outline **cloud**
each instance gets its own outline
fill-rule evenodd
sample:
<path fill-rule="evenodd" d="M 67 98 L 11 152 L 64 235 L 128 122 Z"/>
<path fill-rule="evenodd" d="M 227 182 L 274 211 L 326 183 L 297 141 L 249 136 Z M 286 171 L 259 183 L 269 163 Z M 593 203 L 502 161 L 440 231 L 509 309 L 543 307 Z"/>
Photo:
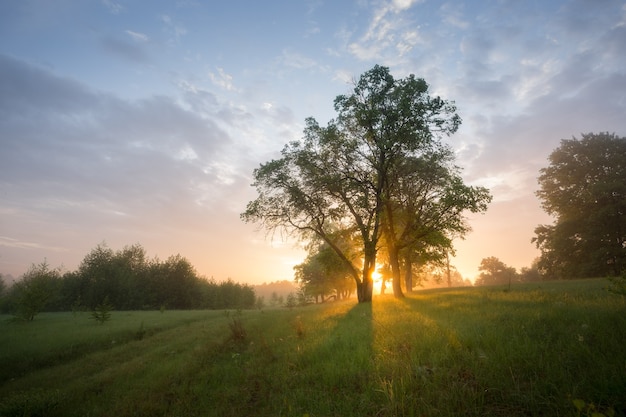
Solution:
<path fill-rule="evenodd" d="M 62 249 L 58 247 L 50 247 L 42 245 L 38 243 L 33 242 L 21 241 L 20 240 L 4 236 L 0 236 L 0 246 L 22 249 L 43 249 L 55 251 L 62 251 Z"/>
<path fill-rule="evenodd" d="M 139 42 L 146 42 L 149 40 L 148 36 L 142 33 L 136 32 L 130 30 L 126 30 L 125 33 L 129 35 L 134 41 Z"/>
<path fill-rule="evenodd" d="M 111 0 L 102 0 L 102 4 L 107 7 L 112 14 L 118 14 L 125 9 L 121 4 L 115 1 Z"/>
<path fill-rule="evenodd" d="M 132 101 L 121 100 L 113 96 L 93 91 L 74 81 L 56 76 L 46 71 L 6 57 L 0 57 L 0 90 L 10 92 L 0 97 L 0 135 L 3 139 L 3 150 L 0 156 L 0 163 L 3 167 L 0 183 L 8 197 L 1 205 L 5 209 L 36 213 L 35 218 L 52 218 L 87 225 L 111 222 L 118 224 L 133 220 L 141 223 L 158 220 L 162 213 L 184 211 L 199 204 L 208 207 L 219 203 L 220 196 L 228 194 L 224 191 L 226 166 L 231 161 L 221 162 L 232 143 L 231 138 L 216 123 L 218 108 L 209 117 L 184 109 L 173 99 L 161 96 Z"/>
<path fill-rule="evenodd" d="M 421 1 L 409 0 L 394 0 L 390 2 L 384 2 L 377 8 L 373 10 L 371 20 L 366 32 L 358 40 L 348 43 L 347 48 L 348 52 L 358 59 L 364 61 L 383 61 L 388 65 L 397 64 L 402 61 L 402 57 L 406 55 L 418 44 L 423 42 L 418 26 L 405 18 L 407 10 L 415 4 L 421 3 Z"/>
<path fill-rule="evenodd" d="M 235 89 L 233 82 L 233 77 L 229 74 L 226 73 L 223 68 L 217 68 L 217 73 L 211 72 L 207 73 L 214 84 L 225 90 L 230 91 L 234 91 Z"/>

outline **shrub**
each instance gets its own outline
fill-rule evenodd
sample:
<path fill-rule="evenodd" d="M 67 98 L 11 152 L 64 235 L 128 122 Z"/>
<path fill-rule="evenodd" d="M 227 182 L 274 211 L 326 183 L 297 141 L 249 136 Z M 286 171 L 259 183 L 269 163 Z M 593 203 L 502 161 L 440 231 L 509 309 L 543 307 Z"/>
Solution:
<path fill-rule="evenodd" d="M 38 265 L 33 264 L 19 282 L 15 283 L 12 289 L 12 295 L 15 301 L 15 316 L 26 321 L 33 321 L 35 316 L 41 312 L 46 306 L 50 300 L 57 296 L 60 279 L 60 273 L 58 269 L 50 269 L 46 261 Z"/>
<path fill-rule="evenodd" d="M 111 318 L 111 313 L 110 313 L 113 308 L 113 306 L 109 303 L 108 296 L 103 300 L 103 302 L 96 306 L 96 308 L 92 311 L 91 315 L 94 320 L 99 324 L 103 324 Z"/>

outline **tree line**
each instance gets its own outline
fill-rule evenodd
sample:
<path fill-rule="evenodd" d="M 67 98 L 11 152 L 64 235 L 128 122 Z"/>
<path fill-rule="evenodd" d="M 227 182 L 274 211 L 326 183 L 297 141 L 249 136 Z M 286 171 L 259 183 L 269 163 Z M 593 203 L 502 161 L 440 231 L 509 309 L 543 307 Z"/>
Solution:
<path fill-rule="evenodd" d="M 234 308 L 243 309 L 254 308 L 257 301 L 254 290 L 251 286 L 234 282 L 230 279 L 220 282 L 199 276 L 189 261 L 180 255 L 172 255 L 164 261 L 155 258 L 149 259 L 144 248 L 138 244 L 128 246 L 116 251 L 101 243 L 87 254 L 76 270 L 62 273 L 60 268 L 53 268 L 45 262 L 32 265 L 22 278 L 11 286 L 2 283 L 0 289 L 0 310 L 4 313 L 12 313 L 30 321 L 39 311 L 51 311 L 92 310 L 105 303 L 118 310 L 161 309 L 223 309 Z"/>

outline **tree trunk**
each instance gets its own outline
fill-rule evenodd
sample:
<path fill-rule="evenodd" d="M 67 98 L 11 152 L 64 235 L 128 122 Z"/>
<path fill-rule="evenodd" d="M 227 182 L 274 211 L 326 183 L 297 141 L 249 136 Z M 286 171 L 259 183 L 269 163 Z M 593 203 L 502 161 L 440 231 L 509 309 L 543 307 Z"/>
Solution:
<path fill-rule="evenodd" d="M 364 261 L 362 273 L 362 279 L 357 284 L 357 295 L 359 303 L 368 302 L 372 302 L 373 292 L 373 283 L 372 274 L 375 268 L 376 256 L 376 250 L 366 250 L 369 248 L 366 248 Z"/>
<path fill-rule="evenodd" d="M 359 303 L 368 302 L 372 302 L 373 288 L 373 283 L 370 278 L 369 282 L 361 282 L 357 283 L 357 295 Z"/>
<path fill-rule="evenodd" d="M 412 292 L 413 284 L 412 267 L 412 263 L 408 256 L 406 256 L 405 259 L 405 284 L 407 293 L 411 293 Z"/>
<path fill-rule="evenodd" d="M 392 246 L 388 249 L 389 253 L 389 261 L 391 266 L 392 272 L 392 283 L 393 293 L 396 298 L 400 298 L 404 297 L 401 286 L 401 275 L 399 259 L 399 251 L 395 245 L 389 245 Z"/>
<path fill-rule="evenodd" d="M 449 289 L 452 285 L 451 280 L 451 273 L 450 266 L 449 253 L 450 252 L 446 251 L 446 258 L 447 276 L 447 282 Z"/>

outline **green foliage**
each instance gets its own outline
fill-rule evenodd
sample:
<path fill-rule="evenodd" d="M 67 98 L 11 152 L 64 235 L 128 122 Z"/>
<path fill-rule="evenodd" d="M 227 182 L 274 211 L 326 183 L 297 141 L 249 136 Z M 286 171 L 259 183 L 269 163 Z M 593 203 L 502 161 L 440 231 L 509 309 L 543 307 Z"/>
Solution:
<path fill-rule="evenodd" d="M 214 415 L 363 416 L 527 416 L 578 415 L 573 398 L 583 401 L 579 415 L 626 415 L 626 374 L 622 371 L 626 358 L 623 343 L 626 333 L 625 300 L 604 291 L 605 280 L 580 280 L 557 283 L 519 284 L 515 291 L 505 292 L 488 287 L 421 291 L 401 300 L 381 296 L 374 304 L 345 302 L 315 305 L 298 310 L 278 309 L 238 312 L 118 312 L 107 327 L 89 325 L 89 320 L 66 313 L 45 313 L 30 326 L 0 319 L 0 378 L 0 415 L 11 415 L 6 410 L 24 410 L 31 397 L 48 416 Z M 242 344 L 230 341 L 232 319 L 239 319 L 245 334 Z M 32 359 L 29 366 L 18 370 L 10 367 L 14 363 L 26 364 L 23 351 Z M 137 328 L 143 322 L 146 335 L 138 339 Z M 68 356 L 73 346 L 83 346 Z M 45 356 L 45 362 L 31 362 Z"/>
<path fill-rule="evenodd" d="M 105 297 L 103 301 L 95 307 L 95 308 L 91 313 L 91 318 L 95 320 L 99 324 L 103 324 L 111 319 L 111 311 L 113 310 L 113 306 L 109 303 L 108 297 Z"/>
<path fill-rule="evenodd" d="M 556 218 L 552 225 L 540 225 L 535 230 L 536 236 L 533 240 L 541 251 L 540 269 L 553 278 L 577 277 L 620 276 L 626 267 L 626 163 L 626 138 L 607 133 L 591 134 L 583 134 L 581 139 L 562 140 L 560 145 L 549 157 L 550 165 L 542 169 L 539 178 L 540 189 L 537 194 L 545 211 Z"/>
<path fill-rule="evenodd" d="M 1 273 L 0 276 L 0 299 L 4 296 L 6 291 L 7 285 L 4 280 L 4 278 Z"/>
<path fill-rule="evenodd" d="M 12 290 L 12 297 L 15 303 L 15 316 L 26 321 L 33 321 L 38 314 L 45 309 L 46 305 L 58 295 L 59 287 L 60 273 L 58 269 L 50 269 L 49 264 L 45 261 L 37 265 L 33 264 L 29 270 L 23 275 L 22 279 L 13 285 Z"/>

